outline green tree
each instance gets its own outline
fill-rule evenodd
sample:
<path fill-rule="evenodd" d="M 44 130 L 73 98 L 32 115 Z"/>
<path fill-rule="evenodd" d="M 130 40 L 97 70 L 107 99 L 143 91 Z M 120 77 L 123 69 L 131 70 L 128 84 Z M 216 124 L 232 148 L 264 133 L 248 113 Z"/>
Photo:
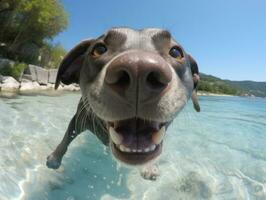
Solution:
<path fill-rule="evenodd" d="M 57 44 L 53 46 L 51 53 L 51 57 L 50 62 L 48 66 L 50 68 L 58 68 L 58 67 L 61 62 L 63 58 L 66 54 L 67 53 L 65 49 L 59 44 Z"/>
<path fill-rule="evenodd" d="M 39 51 L 46 42 L 47 40 L 51 39 L 67 27 L 67 15 L 60 1 L 56 0 L 1 0 L 0 7 L 0 43 L 2 46 L 0 53 L 7 57 L 15 60 L 34 63 L 38 62 Z"/>
<path fill-rule="evenodd" d="M 60 44 L 51 44 L 47 43 L 41 48 L 40 53 L 40 61 L 39 65 L 44 67 L 47 68 L 57 68 L 65 55 L 66 55 L 67 52 L 66 51 Z"/>

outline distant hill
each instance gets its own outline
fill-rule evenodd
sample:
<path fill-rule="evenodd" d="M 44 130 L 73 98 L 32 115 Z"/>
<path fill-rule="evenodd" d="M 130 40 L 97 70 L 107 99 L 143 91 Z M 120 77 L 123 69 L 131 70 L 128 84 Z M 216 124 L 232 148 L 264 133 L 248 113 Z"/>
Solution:
<path fill-rule="evenodd" d="M 199 90 L 213 93 L 224 94 L 234 95 L 243 96 L 251 96 L 266 97 L 266 82 L 245 81 L 236 81 L 224 80 L 214 76 L 201 73 L 200 75 L 201 79 L 199 86 Z"/>
<path fill-rule="evenodd" d="M 246 94 L 250 94 L 256 96 L 262 97 L 266 97 L 266 82 L 262 82 L 246 81 L 229 81 L 229 83 L 237 88 Z"/>

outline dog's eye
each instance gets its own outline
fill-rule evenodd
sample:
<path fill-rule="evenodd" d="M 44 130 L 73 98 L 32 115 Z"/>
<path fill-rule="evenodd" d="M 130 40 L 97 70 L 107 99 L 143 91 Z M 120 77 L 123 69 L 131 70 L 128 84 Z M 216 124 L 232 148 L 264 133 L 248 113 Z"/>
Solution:
<path fill-rule="evenodd" d="M 180 59 L 183 57 L 183 53 L 181 49 L 179 47 L 175 46 L 171 48 L 169 52 L 169 53 L 173 58 Z"/>
<path fill-rule="evenodd" d="M 91 54 L 93 57 L 98 57 L 105 53 L 107 51 L 107 47 L 103 44 L 99 44 L 95 45 L 95 46 L 92 51 Z"/>

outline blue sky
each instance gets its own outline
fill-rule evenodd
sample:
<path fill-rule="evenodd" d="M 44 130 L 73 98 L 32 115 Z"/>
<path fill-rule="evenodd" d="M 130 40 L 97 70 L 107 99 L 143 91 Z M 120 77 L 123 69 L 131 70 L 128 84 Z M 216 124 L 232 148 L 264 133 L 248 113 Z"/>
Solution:
<path fill-rule="evenodd" d="M 62 0 L 64 6 L 69 15 L 69 24 L 68 28 L 54 39 L 54 42 L 59 42 L 68 50 L 81 40 L 87 38 L 96 37 L 100 35 L 110 27 L 127 26 L 134 28 L 157 27 L 167 29 L 171 32 L 174 37 L 197 61 L 201 72 L 232 80 L 245 80 L 266 81 L 266 0 L 156 0 L 109 0 L 103 1 L 93 0 Z"/>

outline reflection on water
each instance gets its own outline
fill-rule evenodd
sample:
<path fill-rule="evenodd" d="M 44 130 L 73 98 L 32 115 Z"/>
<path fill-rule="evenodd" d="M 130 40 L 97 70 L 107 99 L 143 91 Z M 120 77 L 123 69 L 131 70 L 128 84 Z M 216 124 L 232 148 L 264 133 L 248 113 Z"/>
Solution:
<path fill-rule="evenodd" d="M 12 99 L 0 99 L 0 168 L 0 200 L 20 199 L 41 200 L 49 199 L 53 200 L 64 199 L 70 200 L 97 199 L 109 200 L 114 199 L 139 199 L 152 200 L 171 199 L 175 200 L 212 199 L 247 199 L 266 200 L 266 100 L 257 98 L 253 99 L 234 97 L 200 97 L 202 112 L 198 113 L 194 112 L 190 103 L 169 128 L 164 144 L 164 150 L 159 163 L 161 174 L 160 178 L 154 182 L 143 180 L 140 176 L 137 169 L 127 169 L 122 166 L 118 166 L 110 154 L 109 149 L 104 147 L 95 137 L 88 132 L 83 134 L 72 143 L 63 161 L 61 168 L 55 171 L 45 168 L 46 157 L 60 141 L 63 136 L 69 121 L 75 111 L 79 98 L 79 93 L 56 96 L 18 96 Z"/>

